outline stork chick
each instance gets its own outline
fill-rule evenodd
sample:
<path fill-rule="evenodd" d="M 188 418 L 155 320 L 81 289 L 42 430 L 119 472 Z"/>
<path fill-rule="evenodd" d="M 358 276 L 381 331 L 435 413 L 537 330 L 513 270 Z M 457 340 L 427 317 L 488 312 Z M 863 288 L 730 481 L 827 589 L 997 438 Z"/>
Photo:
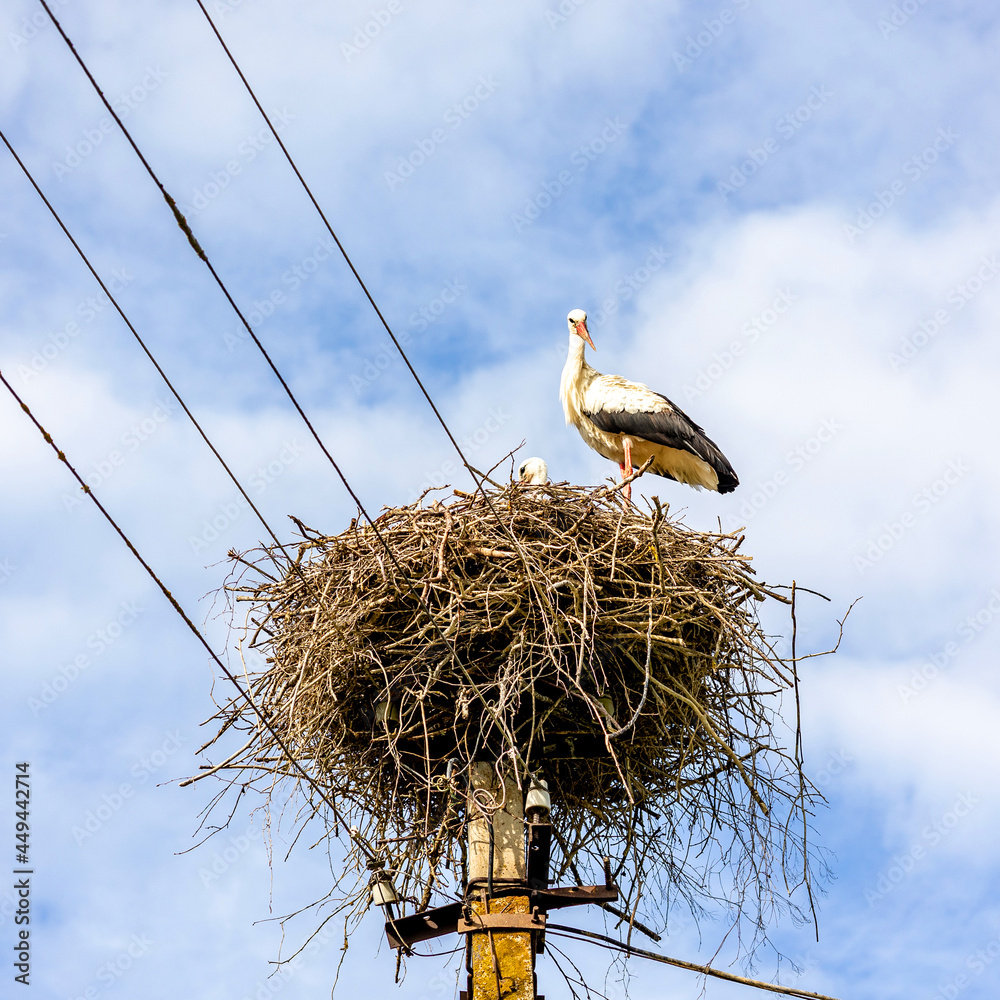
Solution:
<path fill-rule="evenodd" d="M 537 457 L 531 457 L 522 462 L 518 470 L 518 479 L 521 484 L 543 485 L 548 483 L 547 463 L 542 459 Z"/>

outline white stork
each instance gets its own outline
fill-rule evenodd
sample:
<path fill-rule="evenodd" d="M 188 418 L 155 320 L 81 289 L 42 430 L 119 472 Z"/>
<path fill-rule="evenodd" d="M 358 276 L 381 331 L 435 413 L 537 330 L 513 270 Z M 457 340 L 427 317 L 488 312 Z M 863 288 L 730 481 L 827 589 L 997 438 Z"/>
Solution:
<path fill-rule="evenodd" d="M 543 485 L 548 483 L 548 475 L 547 464 L 543 459 L 536 457 L 531 457 L 522 462 L 518 470 L 518 479 L 520 483 L 531 485 Z"/>
<path fill-rule="evenodd" d="M 617 376 L 600 374 L 585 361 L 585 345 L 596 349 L 588 331 L 585 312 L 576 308 L 568 314 L 569 352 L 561 377 L 560 395 L 567 423 L 575 425 L 585 442 L 602 456 L 618 463 L 623 479 L 652 457 L 651 472 L 696 487 L 727 493 L 735 489 L 740 483 L 729 462 L 705 432 L 667 398 L 644 385 Z M 625 491 L 630 498 L 631 485 Z"/>

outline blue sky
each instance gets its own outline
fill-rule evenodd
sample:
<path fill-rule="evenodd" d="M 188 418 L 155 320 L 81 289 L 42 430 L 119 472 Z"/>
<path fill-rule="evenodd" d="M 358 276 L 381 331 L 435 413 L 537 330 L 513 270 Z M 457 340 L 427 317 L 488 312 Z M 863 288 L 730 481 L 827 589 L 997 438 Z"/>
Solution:
<path fill-rule="evenodd" d="M 614 471 L 565 427 L 556 394 L 569 308 L 589 310 L 599 369 L 643 379 L 682 405 L 725 449 L 743 483 L 731 496 L 704 495 L 661 480 L 642 483 L 698 528 L 743 526 L 761 578 L 810 586 L 832 597 L 803 606 L 803 643 L 825 649 L 845 608 L 860 595 L 837 656 L 809 662 L 803 682 L 806 759 L 830 805 L 816 817 L 819 842 L 835 855 L 816 945 L 807 926 L 778 925 L 774 939 L 806 968 L 801 986 L 845 998 L 987 998 L 1000 984 L 1000 794 L 996 791 L 1000 585 L 995 507 L 1000 249 L 998 17 L 986 2 L 684 2 L 340 3 L 213 0 L 217 21 L 359 268 L 475 465 L 490 466 L 523 439 L 557 479 L 597 484 Z M 254 802 L 216 839 L 184 855 L 212 790 L 164 784 L 193 770 L 211 709 L 212 665 L 10 400 L 0 403 L 0 625 L 3 631 L 3 766 L 33 762 L 37 996 L 327 996 L 341 952 L 333 934 L 287 979 L 268 979 L 281 937 L 273 918 L 310 901 L 329 884 L 329 861 L 303 850 L 284 860 L 288 827 L 274 829 L 273 873 Z M 58 15 L 141 145 L 369 509 L 408 501 L 426 483 L 464 483 L 447 442 L 279 153 L 192 0 L 63 2 Z M 335 532 L 355 511 L 172 217 L 39 7 L 11 0 L 0 15 L 0 123 L 103 275 L 117 273 L 122 305 L 273 525 L 285 532 L 288 513 Z M 0 155 L 0 366 L 220 650 L 234 644 L 212 595 L 224 578 L 226 549 L 252 547 L 263 533 L 204 447 L 7 153 Z M 372 915 L 355 935 L 342 972 L 344 990 L 436 1000 L 453 994 L 443 963 L 413 961 L 400 988 Z M 631 992 L 637 998 L 694 996 L 692 976 L 634 964 Z M 724 925 L 671 925 L 663 950 L 694 961 L 712 955 Z M 604 953 L 569 945 L 597 982 L 604 982 Z M 540 966 L 547 997 L 567 995 L 553 968 Z M 375 10 L 381 20 L 365 48 L 354 44 Z M 2 939 L 14 931 L 0 891 Z M 708 996 L 734 996 L 737 989 L 710 982 Z"/>

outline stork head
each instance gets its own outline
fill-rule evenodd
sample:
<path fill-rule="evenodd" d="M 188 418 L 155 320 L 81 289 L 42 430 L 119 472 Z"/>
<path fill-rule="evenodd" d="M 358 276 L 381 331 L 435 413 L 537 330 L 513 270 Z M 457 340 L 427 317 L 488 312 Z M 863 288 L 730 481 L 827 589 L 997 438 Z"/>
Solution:
<path fill-rule="evenodd" d="M 585 341 L 592 349 L 597 350 L 592 340 L 587 327 L 587 315 L 583 310 L 575 309 L 569 313 L 567 318 L 569 329 L 571 334 L 575 334 Z"/>
<path fill-rule="evenodd" d="M 522 462 L 518 470 L 518 476 L 519 482 L 526 484 L 543 485 L 548 483 L 547 464 L 543 459 L 536 457 L 531 457 Z"/>

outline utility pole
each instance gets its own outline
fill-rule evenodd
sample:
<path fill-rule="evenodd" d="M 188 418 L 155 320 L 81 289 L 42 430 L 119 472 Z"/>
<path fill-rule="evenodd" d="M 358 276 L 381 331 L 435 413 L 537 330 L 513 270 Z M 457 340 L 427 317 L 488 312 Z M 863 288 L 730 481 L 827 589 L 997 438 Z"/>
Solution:
<path fill-rule="evenodd" d="M 526 894 L 523 801 L 521 790 L 512 778 L 507 778 L 502 788 L 490 763 L 477 761 L 471 767 L 468 836 L 469 879 L 467 895 L 471 910 L 468 935 L 467 966 L 469 973 L 468 1000 L 535 1000 L 533 932 L 527 928 L 531 918 L 530 897 Z M 503 806 L 494 812 L 487 807 L 490 803 Z"/>
<path fill-rule="evenodd" d="M 605 885 L 548 886 L 551 828 L 549 820 L 551 802 L 546 781 L 533 776 L 526 798 L 515 781 L 508 777 L 501 786 L 492 763 L 474 762 L 470 769 L 467 803 L 469 871 L 464 900 L 409 915 L 394 915 L 393 904 L 399 901 L 387 872 L 379 871 L 372 876 L 372 902 L 386 910 L 385 932 L 390 947 L 407 951 L 415 944 L 455 932 L 466 938 L 467 989 L 460 992 L 460 1000 L 545 1000 L 536 993 L 535 957 L 544 951 L 547 916 L 549 909 L 616 902 L 620 893 L 611 881 L 610 859 L 605 858 Z"/>

